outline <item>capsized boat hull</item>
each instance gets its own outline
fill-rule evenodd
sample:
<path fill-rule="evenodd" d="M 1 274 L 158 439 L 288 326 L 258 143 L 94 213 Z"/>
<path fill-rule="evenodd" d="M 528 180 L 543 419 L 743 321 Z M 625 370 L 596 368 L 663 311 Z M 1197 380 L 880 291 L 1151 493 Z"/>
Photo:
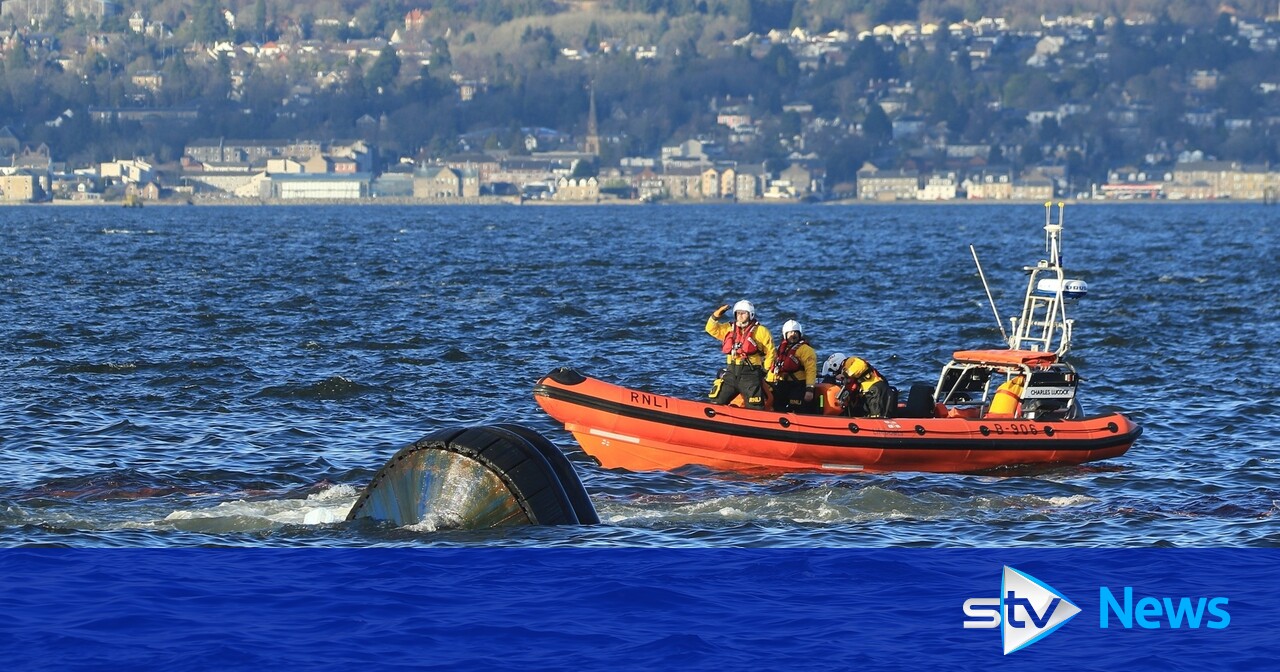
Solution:
<path fill-rule="evenodd" d="M 972 472 L 1017 465 L 1077 464 L 1122 456 L 1143 431 L 1119 413 L 1071 420 L 932 418 L 900 418 L 878 419 L 789 414 L 716 405 L 630 389 L 583 376 L 569 369 L 559 369 L 542 378 L 534 387 L 535 399 L 547 414 L 565 425 L 583 449 L 606 467 L 640 471 L 673 469 L 688 465 L 703 465 L 722 470 L 783 472 L 794 471 L 891 471 Z"/>

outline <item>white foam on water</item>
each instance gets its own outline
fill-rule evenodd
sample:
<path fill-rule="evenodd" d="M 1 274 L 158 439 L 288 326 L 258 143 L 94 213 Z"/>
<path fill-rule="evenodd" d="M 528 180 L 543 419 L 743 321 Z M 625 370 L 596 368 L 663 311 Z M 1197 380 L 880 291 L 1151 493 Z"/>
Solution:
<path fill-rule="evenodd" d="M 346 485 L 338 485 L 309 495 L 305 498 L 224 501 L 210 508 L 179 510 L 169 513 L 157 526 L 169 525 L 191 531 L 249 531 L 257 529 L 272 529 L 285 525 L 325 525 L 343 521 L 358 496 L 357 488 Z"/>
<path fill-rule="evenodd" d="M 1048 505 L 1056 507 L 1083 506 L 1099 502 L 1096 498 L 1084 495 L 1074 495 L 1063 497 L 1050 497 L 1043 499 Z"/>
<path fill-rule="evenodd" d="M 430 533 L 445 529 L 460 529 L 466 527 L 465 522 L 459 514 L 438 512 L 426 516 L 423 520 L 413 524 L 404 526 L 400 529 L 418 533 Z"/>
<path fill-rule="evenodd" d="M 1023 516 L 1028 512 L 1041 512 L 1094 504 L 1099 500 L 1083 494 L 1059 496 L 970 494 L 966 496 L 949 496 L 931 492 L 907 493 L 875 486 L 862 488 L 815 488 L 780 494 L 759 495 L 755 494 L 716 497 L 700 502 L 690 502 L 686 498 L 617 502 L 599 499 L 595 502 L 603 523 L 622 526 L 650 526 L 667 523 L 692 524 L 729 520 L 785 521 L 815 525 L 838 525 L 856 522 L 909 519 L 932 520 L 997 515 Z"/>

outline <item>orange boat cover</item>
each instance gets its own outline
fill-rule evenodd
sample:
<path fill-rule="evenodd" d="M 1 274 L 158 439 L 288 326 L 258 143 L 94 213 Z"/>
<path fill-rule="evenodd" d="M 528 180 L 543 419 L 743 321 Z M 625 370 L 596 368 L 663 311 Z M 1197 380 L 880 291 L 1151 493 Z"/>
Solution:
<path fill-rule="evenodd" d="M 958 362 L 967 363 L 1004 365 L 1025 365 L 1029 367 L 1045 367 L 1057 361 L 1056 353 L 1039 351 L 1021 350 L 967 350 L 953 352 L 953 359 Z"/>

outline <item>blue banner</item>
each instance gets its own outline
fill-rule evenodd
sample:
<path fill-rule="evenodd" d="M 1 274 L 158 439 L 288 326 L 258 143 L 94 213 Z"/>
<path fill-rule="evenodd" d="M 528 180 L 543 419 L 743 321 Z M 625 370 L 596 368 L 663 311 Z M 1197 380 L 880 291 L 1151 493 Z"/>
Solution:
<path fill-rule="evenodd" d="M 270 665 L 299 669 L 346 669 L 373 664 L 379 669 L 580 668 L 779 669 L 1077 669 L 1144 670 L 1270 669 L 1280 657 L 1280 549 L 811 549 L 12 549 L 0 550 L 0 655 L 7 669 L 252 669 Z"/>

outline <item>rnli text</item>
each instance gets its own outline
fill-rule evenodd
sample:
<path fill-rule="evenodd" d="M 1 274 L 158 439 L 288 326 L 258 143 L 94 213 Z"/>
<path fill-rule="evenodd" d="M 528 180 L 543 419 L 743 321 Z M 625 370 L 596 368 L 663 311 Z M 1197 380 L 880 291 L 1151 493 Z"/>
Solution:
<path fill-rule="evenodd" d="M 630 395 L 632 403 L 644 405 L 656 408 L 669 408 L 669 400 L 663 397 L 632 391 Z"/>

